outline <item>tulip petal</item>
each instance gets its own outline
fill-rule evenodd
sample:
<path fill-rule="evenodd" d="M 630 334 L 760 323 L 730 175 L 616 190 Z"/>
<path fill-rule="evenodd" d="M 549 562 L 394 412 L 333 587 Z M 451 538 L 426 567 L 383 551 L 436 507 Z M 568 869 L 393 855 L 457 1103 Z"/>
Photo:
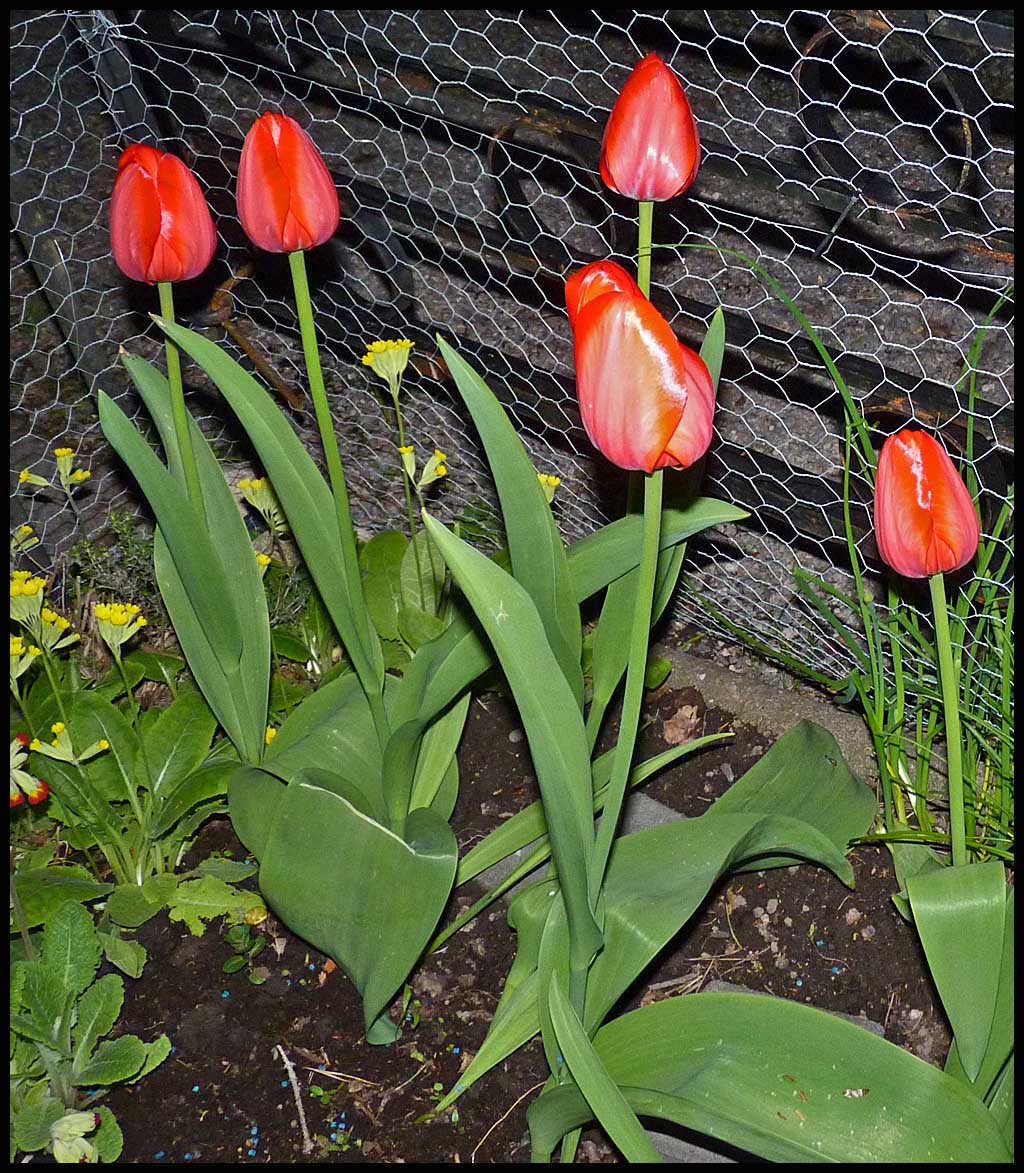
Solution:
<path fill-rule="evenodd" d="M 669 325 L 645 297 L 614 292 L 589 300 L 577 318 L 575 337 L 575 356 L 581 417 L 591 442 L 611 461 L 622 468 L 652 471 L 660 462 L 683 417 L 687 403 L 686 366 L 681 347 Z"/>
<path fill-rule="evenodd" d="M 605 293 L 612 292 L 627 293 L 634 296 L 643 296 L 635 281 L 623 267 L 612 261 L 599 261 L 584 266 L 566 281 L 565 294 L 570 326 L 574 329 L 579 313 L 588 302 Z"/>

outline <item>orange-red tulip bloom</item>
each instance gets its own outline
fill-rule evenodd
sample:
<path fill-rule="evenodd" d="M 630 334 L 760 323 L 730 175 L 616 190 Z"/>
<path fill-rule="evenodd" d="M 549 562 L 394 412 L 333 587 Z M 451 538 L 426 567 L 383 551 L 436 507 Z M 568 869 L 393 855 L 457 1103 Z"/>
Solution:
<path fill-rule="evenodd" d="M 128 277 L 151 284 L 186 280 L 199 275 L 209 264 L 216 246 L 216 234 L 207 204 L 194 176 L 180 159 L 150 146 L 135 144 L 127 148 L 121 156 L 112 194 L 110 214 L 111 238 L 115 262 Z"/>
<path fill-rule="evenodd" d="M 682 87 L 672 70 L 654 53 L 649 53 L 636 67 L 626 82 L 609 116 L 603 139 L 600 169 L 605 184 L 616 192 L 640 201 L 665 201 L 684 192 L 696 177 L 700 159 L 699 137 L 691 109 Z"/>
<path fill-rule="evenodd" d="M 578 395 L 583 424 L 593 444 L 617 466 L 650 472 L 659 467 L 687 468 L 703 455 L 710 443 L 716 395 L 710 374 L 701 357 L 680 342 L 664 318 L 639 291 L 625 272 L 610 262 L 600 262 L 584 269 L 567 282 L 567 305 L 573 322 Z"/>
<path fill-rule="evenodd" d="M 287 115 L 268 112 L 257 119 L 247 135 L 242 150 L 238 179 L 237 204 L 243 229 L 253 242 L 267 251 L 288 253 L 312 248 L 326 241 L 334 234 L 340 219 L 339 200 L 334 182 L 321 156 L 309 137 L 296 121 Z"/>
<path fill-rule="evenodd" d="M 924 431 L 905 429 L 885 440 L 880 456 L 876 476 L 874 514 L 876 540 L 881 558 L 902 576 L 922 578 L 959 569 L 973 558 L 979 545 L 980 527 L 970 494 L 941 443 Z"/>

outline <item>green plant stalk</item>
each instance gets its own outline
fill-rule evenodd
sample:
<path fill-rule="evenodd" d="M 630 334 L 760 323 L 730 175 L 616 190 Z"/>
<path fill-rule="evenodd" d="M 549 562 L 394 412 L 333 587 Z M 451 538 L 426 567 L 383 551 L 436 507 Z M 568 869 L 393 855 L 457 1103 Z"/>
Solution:
<path fill-rule="evenodd" d="M 165 337 L 165 345 L 172 416 L 184 473 L 186 490 L 191 503 L 201 518 L 205 517 L 197 470 L 188 427 L 188 420 L 184 399 L 179 350 L 171 340 Z M 161 317 L 171 323 L 175 322 L 172 286 L 170 282 L 158 282 Z"/>
<path fill-rule="evenodd" d="M 620 817 L 634 752 L 642 700 L 660 541 L 663 470 L 658 469 L 645 477 L 643 533 L 623 706 L 612 772 L 608 787 L 605 808 L 599 827 L 592 864 L 590 889 L 592 902 L 596 904 L 603 882 L 612 845 Z"/>
<path fill-rule="evenodd" d="M 406 504 L 410 541 L 413 545 L 413 550 L 420 592 L 421 607 L 426 610 L 426 593 L 421 558 L 419 548 L 415 541 L 417 531 L 415 524 L 411 480 L 402 461 L 401 467 Z M 389 384 L 395 412 L 400 448 L 406 446 L 404 424 L 399 401 L 400 380 L 396 380 L 393 385 Z"/>
<path fill-rule="evenodd" d="M 965 832 L 961 734 L 958 684 L 954 668 L 948 621 L 944 576 L 940 573 L 928 578 L 935 621 L 935 629 L 944 707 L 949 795 L 949 815 L 953 866 L 964 866 L 967 862 Z"/>
<path fill-rule="evenodd" d="M 637 283 L 645 297 L 649 297 L 652 241 L 653 209 L 654 205 L 652 201 L 639 201 L 638 208 L 638 240 Z"/>
<path fill-rule="evenodd" d="M 62 721 L 67 725 L 68 721 L 68 717 L 52 666 L 50 658 L 50 652 L 44 647 L 42 657 L 45 671 L 47 675 Z"/>
<path fill-rule="evenodd" d="M 321 369 L 303 251 L 297 250 L 288 254 L 294 288 L 306 369 L 335 504 L 345 576 L 351 594 L 362 593 L 361 579 L 356 558 L 354 541 L 347 540 L 354 533 L 346 484 Z M 363 689 L 366 694 L 376 732 L 382 748 L 386 743 L 390 732 L 381 694 L 372 680 L 362 680 Z"/>

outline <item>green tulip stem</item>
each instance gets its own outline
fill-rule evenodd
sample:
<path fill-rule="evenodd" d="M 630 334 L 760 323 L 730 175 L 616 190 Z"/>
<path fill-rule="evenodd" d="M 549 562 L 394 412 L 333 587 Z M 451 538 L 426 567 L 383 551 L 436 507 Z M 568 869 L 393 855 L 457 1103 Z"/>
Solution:
<path fill-rule="evenodd" d="M 413 546 L 419 589 L 421 609 L 427 610 L 426 588 L 419 547 L 415 540 L 417 532 L 414 517 L 414 509 L 412 497 L 413 483 L 405 469 L 404 460 L 401 461 L 404 492 L 406 500 L 410 542 Z M 395 414 L 400 447 L 406 447 L 404 424 L 400 404 L 400 378 L 396 378 L 390 388 Z M 434 611 L 436 600 L 432 600 L 430 610 Z M 424 504 L 420 501 L 421 509 Z"/>
<path fill-rule="evenodd" d="M 359 570 L 347 488 L 322 374 L 303 250 L 296 250 L 288 254 L 296 300 L 305 364 L 318 427 L 327 465 L 330 484 L 334 498 L 343 564 L 342 571 L 355 605 L 362 592 L 361 577 Z M 380 692 L 371 680 L 362 680 L 362 685 L 367 697 L 376 730 L 383 746 L 388 736 L 388 725 Z"/>
<path fill-rule="evenodd" d="M 169 337 L 165 337 L 165 344 L 172 416 L 188 497 L 201 518 L 205 518 L 205 514 L 195 459 L 188 426 L 189 422 L 184 400 L 179 351 Z M 158 282 L 161 317 L 168 322 L 175 323 L 172 284 L 168 282 Z"/>
<path fill-rule="evenodd" d="M 953 866 L 961 866 L 967 864 L 963 785 L 962 746 L 957 675 L 954 669 L 943 574 L 939 573 L 928 578 L 935 622 L 935 630 L 945 721 L 949 799 L 949 816 Z"/>
<path fill-rule="evenodd" d="M 605 808 L 600 822 L 591 873 L 591 897 L 595 902 L 602 886 L 625 795 L 635 747 L 643 694 L 653 601 L 660 544 L 663 470 L 659 469 L 645 476 L 642 544 L 636 591 L 623 706 L 611 778 L 608 785 Z"/>
<path fill-rule="evenodd" d="M 645 297 L 649 298 L 652 242 L 653 206 L 653 201 L 640 201 L 638 205 L 639 215 L 638 240 L 637 283 Z"/>

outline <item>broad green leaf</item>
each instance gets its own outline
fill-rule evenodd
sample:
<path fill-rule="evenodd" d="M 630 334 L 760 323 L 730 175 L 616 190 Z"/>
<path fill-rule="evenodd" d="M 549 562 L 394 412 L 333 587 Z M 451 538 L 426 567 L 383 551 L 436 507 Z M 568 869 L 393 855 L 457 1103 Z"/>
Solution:
<path fill-rule="evenodd" d="M 123 661 L 124 667 L 131 672 L 141 671 L 141 678 L 165 684 L 174 692 L 176 688 L 177 677 L 186 667 L 186 662 L 179 656 L 166 653 L 157 653 L 145 651 L 133 651 L 124 656 Z"/>
<path fill-rule="evenodd" d="M 100 949 L 92 914 L 78 902 L 66 902 L 57 911 L 45 928 L 42 944 L 42 959 L 48 972 L 56 976 L 59 986 L 66 993 L 79 996 L 92 981 L 100 962 Z"/>
<path fill-rule="evenodd" d="M 150 839 L 160 839 L 174 832 L 177 824 L 195 807 L 214 798 L 226 796 L 229 778 L 237 767 L 237 763 L 223 762 L 204 766 L 163 790 L 155 804 L 152 820 L 147 829 Z"/>
<path fill-rule="evenodd" d="M 1012 1052 L 994 1084 L 988 1107 L 993 1119 L 1000 1131 L 1008 1151 L 1012 1154 L 1014 1150 L 1015 1099 L 1014 1095 L 1015 1077 L 1015 1064 L 1014 1055 Z"/>
<path fill-rule="evenodd" d="M 403 558 L 409 545 L 409 540 L 405 534 L 396 530 L 383 530 L 374 535 L 360 548 L 358 558 L 360 567 L 364 574 L 379 573 L 396 577 L 400 575 Z"/>
<path fill-rule="evenodd" d="M 73 1033 L 74 1051 L 73 1072 L 76 1076 L 87 1064 L 99 1039 L 112 1030 L 120 1013 L 124 998 L 124 985 L 122 977 L 115 974 L 106 974 L 91 985 L 77 1002 L 77 1023 Z"/>
<path fill-rule="evenodd" d="M 1004 864 L 994 861 L 919 873 L 909 878 L 907 888 L 914 919 L 929 966 L 956 1040 L 959 1060 L 970 1081 L 976 1079 L 982 1066 L 993 1023 L 1002 965 L 1006 902 L 1006 884 Z"/>
<path fill-rule="evenodd" d="M 1007 1162 L 1010 1158 L 995 1123 L 981 1101 L 959 1083 L 908 1052 L 844 1020 L 801 1004 L 752 994 L 706 993 L 672 998 L 635 1010 L 599 1029 L 593 1047 L 635 1113 L 670 1120 L 773 1161 L 867 1163 Z M 551 1152 L 565 1133 L 594 1117 L 577 1089 L 566 1086 L 546 1091 L 529 1112 L 536 1158 Z"/>
<path fill-rule="evenodd" d="M 97 1110 L 100 1119 L 100 1123 L 95 1132 L 91 1134 L 90 1139 L 97 1153 L 100 1162 L 107 1164 L 112 1164 L 120 1158 L 123 1148 L 123 1136 L 120 1128 L 110 1108 L 105 1105 L 100 1105 Z"/>
<path fill-rule="evenodd" d="M 97 882 L 85 868 L 73 864 L 18 871 L 12 878 L 22 909 L 27 927 L 31 929 L 50 920 L 62 904 L 68 901 L 84 903 L 106 896 L 113 890 L 113 884 Z"/>
<path fill-rule="evenodd" d="M 217 386 L 254 445 L 273 486 L 307 566 L 365 687 L 383 688 L 383 666 L 378 636 L 371 625 L 363 599 L 353 533 L 339 534 L 335 502 L 315 462 L 268 393 L 243 368 L 217 346 L 196 333 L 158 318 L 156 323 L 205 370 Z"/>
<path fill-rule="evenodd" d="M 299 663 L 304 663 L 310 659 L 310 650 L 306 643 L 301 640 L 294 630 L 275 627 L 272 631 L 272 649 L 277 656 Z"/>
<path fill-rule="evenodd" d="M 434 614 L 416 607 L 405 605 L 400 610 L 397 617 L 398 629 L 401 637 L 414 651 L 424 644 L 437 637 L 444 629 L 444 622 Z"/>
<path fill-rule="evenodd" d="M 219 916 L 227 915 L 240 916 L 260 903 L 260 897 L 255 893 L 234 887 L 213 876 L 209 875 L 179 883 L 169 901 L 169 919 L 173 922 L 183 922 L 194 936 L 203 936 L 207 921 Z"/>
<path fill-rule="evenodd" d="M 999 983 L 991 1029 L 980 1071 L 973 1083 L 977 1093 L 987 1098 L 1011 1057 L 1014 1044 L 1014 939 L 1014 889 L 1011 885 L 1007 891 L 1003 943 L 1003 952 L 999 976 Z M 948 1054 L 945 1069 L 949 1074 L 970 1083 L 960 1061 L 955 1038 Z"/>
<path fill-rule="evenodd" d="M 486 557 L 454 536 L 442 525 L 424 513 L 425 524 L 490 639 L 514 695 L 527 736 L 542 795 L 554 857 L 571 923 L 573 947 L 589 959 L 600 946 L 601 934 L 589 902 L 587 875 L 594 844 L 590 758 L 583 722 L 574 694 L 555 660 L 545 630 L 531 598 L 517 581 Z"/>
<path fill-rule="evenodd" d="M 651 1142 L 646 1132 L 605 1068 L 558 982 L 553 978 L 548 985 L 548 1006 L 557 1044 L 580 1094 L 611 1140 L 629 1162 L 662 1163 L 662 1158 Z"/>
<path fill-rule="evenodd" d="M 873 791 L 850 770 L 833 735 L 821 726 L 806 720 L 798 723 L 775 741 L 766 753 L 731 786 L 701 817 L 706 820 L 741 812 L 791 816 L 805 821 L 827 836 L 840 851 L 844 851 L 850 841 L 868 832 L 875 814 L 877 801 Z M 769 856 L 752 861 L 742 870 L 760 870 L 801 862 L 790 856 Z"/>
<path fill-rule="evenodd" d="M 146 777 L 136 773 L 137 739 L 127 720 L 114 705 L 87 692 L 80 692 L 75 695 L 69 716 L 68 730 L 75 750 L 79 754 L 102 738 L 107 740 L 110 747 L 108 751 L 96 757 L 79 770 L 98 794 L 109 801 L 127 801 L 137 788 L 145 786 Z"/>
<path fill-rule="evenodd" d="M 133 688 L 144 678 L 145 672 L 143 666 L 135 660 L 130 662 L 126 656 L 123 662 L 124 676 L 115 668 L 99 680 L 93 688 L 89 690 L 92 695 L 106 701 L 113 701 L 126 693 L 125 677 L 129 688 Z"/>
<path fill-rule="evenodd" d="M 425 611 L 435 616 L 445 576 L 445 563 L 439 552 L 433 546 L 426 531 L 421 529 L 417 532 L 413 541 L 407 544 L 399 569 L 400 592 L 403 605 Z"/>
<path fill-rule="evenodd" d="M 853 871 L 841 850 L 823 834 L 802 820 L 754 813 L 734 813 L 716 818 L 681 819 L 616 839 L 603 890 L 604 920 L 604 947 L 595 959 L 588 978 L 584 1026 L 593 1032 L 640 973 L 699 908 L 718 878 L 748 859 L 781 852 L 825 865 L 850 885 Z M 460 1080 L 461 1092 L 536 1033 L 539 1025 L 535 983 L 527 996 L 525 980 L 513 1003 L 499 1002 L 487 1040 Z M 549 915 L 564 938 L 566 930 L 561 904 L 556 901 Z M 494 1034 L 500 1034 L 503 1046 L 488 1046 Z M 547 891 L 557 891 L 557 881 L 537 886 Z M 454 1091 L 442 1102 L 447 1106 L 454 1098 Z"/>
<path fill-rule="evenodd" d="M 66 1111 L 64 1105 L 51 1096 L 41 1102 L 27 1105 L 16 1113 L 12 1113 L 12 1138 L 20 1151 L 33 1152 L 46 1148 L 50 1143 L 52 1126 L 63 1117 Z"/>
<path fill-rule="evenodd" d="M 242 634 L 239 618 L 231 601 L 234 596 L 218 552 L 214 547 L 204 519 L 198 517 L 183 489 L 162 464 L 121 410 L 102 390 L 99 394 L 99 416 L 104 435 L 133 473 L 155 515 L 190 603 L 225 674 L 236 669 L 241 658 Z"/>
<path fill-rule="evenodd" d="M 104 955 L 110 963 L 132 978 L 141 977 L 147 958 L 146 950 L 139 942 L 101 931 L 98 934 Z"/>
<path fill-rule="evenodd" d="M 400 585 L 397 575 L 377 571 L 367 574 L 363 580 L 362 588 L 368 613 L 375 628 L 382 639 L 397 640 L 400 636 L 398 619 L 402 601 Z"/>
<path fill-rule="evenodd" d="M 134 884 L 124 884 L 117 886 L 108 899 L 106 909 L 108 915 L 115 924 L 127 928 L 136 928 L 147 922 L 165 906 L 163 901 L 148 899 L 142 888 Z"/>
<path fill-rule="evenodd" d="M 567 563 L 565 549 L 531 461 L 503 407 L 473 368 L 438 335 L 439 349 L 471 415 L 487 455 L 499 497 L 514 576 L 534 603 L 556 661 L 580 709 L 583 703 L 583 684 L 580 666 L 581 640 L 579 609 Z"/>
<path fill-rule="evenodd" d="M 149 1043 L 144 1043 L 145 1053 L 143 1064 L 137 1074 L 127 1082 L 135 1083 L 142 1079 L 163 1062 L 169 1055 L 172 1049 L 169 1037 L 165 1033 Z"/>
<path fill-rule="evenodd" d="M 369 1030 L 406 979 L 432 933 L 450 893 L 458 849 L 449 825 L 426 808 L 411 812 L 406 823 L 407 838 L 403 840 L 332 791 L 295 779 L 283 790 L 275 806 L 272 826 L 260 858 L 260 887 L 267 904 L 295 933 L 332 958 L 348 975 L 363 999 L 365 1027 Z"/>
<path fill-rule="evenodd" d="M 259 868 L 254 864 L 248 863 L 216 856 L 212 856 L 200 861 L 192 873 L 199 876 L 206 875 L 211 875 L 228 883 L 237 883 L 256 874 Z"/>
<path fill-rule="evenodd" d="M 126 1081 L 136 1074 L 145 1062 L 146 1050 L 142 1041 L 137 1036 L 125 1035 L 101 1043 L 90 1060 L 72 1073 L 71 1081 L 74 1086 L 106 1086 Z"/>
<path fill-rule="evenodd" d="M 214 715 L 202 695 L 194 692 L 183 692 L 161 711 L 151 730 L 146 734 L 138 756 L 139 764 L 148 770 L 154 796 L 159 799 L 200 767 L 207 756 L 217 725 Z"/>

